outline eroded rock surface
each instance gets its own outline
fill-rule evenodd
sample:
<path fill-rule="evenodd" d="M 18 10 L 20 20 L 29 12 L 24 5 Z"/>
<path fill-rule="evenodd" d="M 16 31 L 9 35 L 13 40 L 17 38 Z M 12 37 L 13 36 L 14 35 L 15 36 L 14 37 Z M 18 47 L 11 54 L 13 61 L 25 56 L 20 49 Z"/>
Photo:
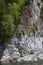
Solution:
<path fill-rule="evenodd" d="M 43 37 L 40 36 L 41 32 L 39 31 L 41 31 L 41 27 L 40 22 L 41 22 L 40 15 L 42 4 L 41 0 L 30 0 L 30 6 L 29 4 L 30 8 L 30 9 L 25 11 L 22 17 L 21 22 L 18 26 L 16 33 L 16 35 L 14 35 L 7 41 L 6 41 L 4 46 L 5 48 L 3 52 L 2 57 L 0 60 L 2 62 L 7 62 L 12 61 L 12 62 L 16 61 L 20 62 L 18 61 L 37 61 L 39 59 L 43 59 Z M 0 52 L 1 54 L 1 50 Z"/>

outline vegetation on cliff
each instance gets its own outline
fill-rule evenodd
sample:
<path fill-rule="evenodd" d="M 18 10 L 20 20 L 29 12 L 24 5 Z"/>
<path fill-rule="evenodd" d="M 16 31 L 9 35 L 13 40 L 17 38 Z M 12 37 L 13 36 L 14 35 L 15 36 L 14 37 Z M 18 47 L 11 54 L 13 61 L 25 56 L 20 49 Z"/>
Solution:
<path fill-rule="evenodd" d="M 3 41 L 13 34 L 17 27 L 20 22 L 21 17 L 23 12 L 26 8 L 26 2 L 27 4 L 28 0 L 0 0 L 0 43 L 2 43 L 2 41 Z"/>
<path fill-rule="evenodd" d="M 5 40 L 6 39 L 10 37 L 12 35 L 13 35 L 17 27 L 20 22 L 23 12 L 27 9 L 29 9 L 29 6 L 27 5 L 29 5 L 31 1 L 34 1 L 32 0 L 0 0 L 0 43 L 4 42 Z M 43 20 L 43 15 L 41 12 L 41 17 Z M 42 12 L 43 12 L 43 6 L 42 8 Z M 42 1 L 43 3 L 43 0 Z"/>

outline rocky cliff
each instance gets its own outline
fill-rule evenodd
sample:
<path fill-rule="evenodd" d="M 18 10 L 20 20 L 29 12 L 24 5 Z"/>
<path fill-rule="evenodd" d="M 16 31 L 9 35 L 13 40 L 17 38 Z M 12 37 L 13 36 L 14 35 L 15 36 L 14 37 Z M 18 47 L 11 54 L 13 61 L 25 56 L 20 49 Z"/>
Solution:
<path fill-rule="evenodd" d="M 19 62 L 19 61 L 37 61 L 38 59 L 43 59 L 43 37 L 41 36 L 42 35 L 42 30 L 43 30 L 43 24 L 42 24 L 43 23 L 41 19 L 40 19 L 41 7 L 42 7 L 42 3 L 41 0 L 31 0 L 29 1 L 29 5 L 27 6 L 28 7 L 28 9 L 24 11 L 23 15 L 22 16 L 20 24 L 18 26 L 17 30 L 16 30 L 16 33 L 10 38 L 5 43 L 5 45 L 4 46 L 2 45 L 2 46 L 0 46 L 0 60 L 1 62 L 10 62 L 10 61 L 14 62 L 14 61 L 18 61 Z M 41 22 L 42 22 L 42 23 Z M 3 47 L 2 47 L 3 46 Z M 2 54 L 1 54 L 2 53 Z"/>

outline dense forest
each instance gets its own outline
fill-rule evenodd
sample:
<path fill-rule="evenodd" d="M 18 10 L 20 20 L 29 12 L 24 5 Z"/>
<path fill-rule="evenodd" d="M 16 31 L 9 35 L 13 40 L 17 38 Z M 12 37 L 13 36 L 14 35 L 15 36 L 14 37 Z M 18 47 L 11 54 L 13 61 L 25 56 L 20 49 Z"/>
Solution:
<path fill-rule="evenodd" d="M 4 42 L 5 40 L 6 39 L 10 37 L 10 36 L 14 34 L 17 27 L 20 22 L 22 15 L 24 10 L 28 9 L 27 5 L 29 5 L 29 0 L 0 0 L 0 43 Z M 42 16 L 43 16 L 43 15 L 42 14 Z"/>

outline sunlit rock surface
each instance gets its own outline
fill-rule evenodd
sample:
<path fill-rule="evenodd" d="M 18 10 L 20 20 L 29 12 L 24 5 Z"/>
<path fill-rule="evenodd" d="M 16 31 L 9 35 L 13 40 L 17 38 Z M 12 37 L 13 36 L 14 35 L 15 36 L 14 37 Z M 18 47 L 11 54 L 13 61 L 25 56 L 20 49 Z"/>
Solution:
<path fill-rule="evenodd" d="M 30 11 L 27 11 L 27 10 L 24 12 L 23 16 L 22 16 L 21 23 L 18 25 L 18 28 L 17 27 L 16 34 L 11 37 L 8 41 L 5 42 L 4 48 L 0 46 L 0 48 L 1 50 L 0 50 L 0 54 L 2 52 L 2 49 L 4 49 L 3 53 L 2 53 L 2 58 L 0 59 L 1 62 L 9 62 L 12 61 L 13 63 L 14 61 L 18 61 L 19 62 L 19 61 L 36 61 L 40 59 L 43 59 L 43 36 L 40 35 L 42 34 L 42 30 L 43 30 L 42 26 L 43 27 L 43 24 L 40 24 L 41 21 L 41 19 L 40 19 L 40 12 L 41 12 L 42 3 L 41 0 L 30 0 Z M 41 28 L 42 28 L 42 29 Z M 1 56 L 1 55 L 0 56 Z"/>

